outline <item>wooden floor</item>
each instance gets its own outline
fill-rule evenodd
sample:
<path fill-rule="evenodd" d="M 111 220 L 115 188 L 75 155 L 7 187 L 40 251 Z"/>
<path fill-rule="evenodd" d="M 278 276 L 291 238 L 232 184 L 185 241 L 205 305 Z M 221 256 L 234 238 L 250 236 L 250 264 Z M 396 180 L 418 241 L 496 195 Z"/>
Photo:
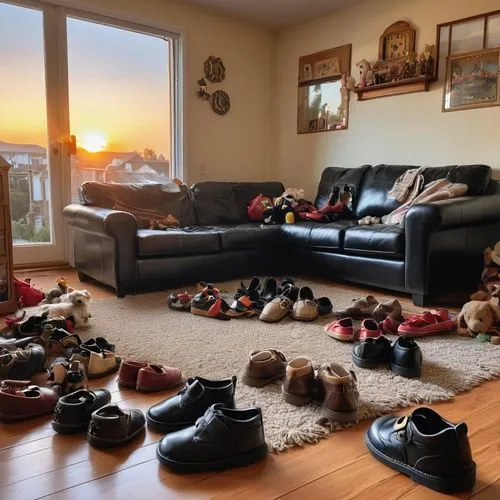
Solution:
<path fill-rule="evenodd" d="M 0 500 L 14 500 L 44 498 L 81 498 L 87 500 L 123 498 L 152 499 L 182 498 L 273 499 L 385 499 L 434 499 L 447 497 L 422 487 L 371 458 L 364 445 L 364 434 L 370 422 L 362 422 L 354 428 L 333 434 L 322 442 L 276 455 L 272 454 L 264 461 L 249 467 L 222 472 L 182 476 L 171 473 L 155 459 L 155 446 L 161 435 L 148 430 L 143 438 L 127 446 L 109 451 L 99 451 L 87 445 L 84 435 L 66 436 L 54 434 L 48 417 L 17 424 L 0 424 Z M 500 499 L 500 381 L 486 383 L 469 393 L 457 397 L 455 401 L 431 405 L 446 418 L 453 421 L 466 420 L 474 458 L 477 464 L 477 481 L 474 490 L 455 498 Z M 138 408 L 145 411 L 160 398 L 158 394 L 140 394 L 130 389 L 119 389 L 113 377 L 91 381 L 90 388 L 106 387 L 112 391 L 114 401 L 126 408 Z M 44 288 L 52 287 L 56 277 L 63 274 L 73 283 L 78 282 L 73 270 L 30 272 L 34 283 Z M 87 282 L 85 286 L 97 297 L 111 297 L 113 292 Z M 360 295 L 360 289 L 352 287 Z"/>

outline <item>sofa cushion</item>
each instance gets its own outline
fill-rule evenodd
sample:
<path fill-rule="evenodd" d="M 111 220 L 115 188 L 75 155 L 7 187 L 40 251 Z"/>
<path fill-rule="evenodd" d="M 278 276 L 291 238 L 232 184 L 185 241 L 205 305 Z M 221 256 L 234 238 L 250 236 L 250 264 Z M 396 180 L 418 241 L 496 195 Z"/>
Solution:
<path fill-rule="evenodd" d="M 293 224 L 285 224 L 281 226 L 282 233 L 282 237 L 285 243 L 289 243 L 296 246 L 306 247 L 328 251 L 340 251 L 343 247 L 345 230 L 355 224 L 351 221 L 338 221 L 334 223 L 321 223 L 320 222 L 300 222 Z"/>
<path fill-rule="evenodd" d="M 219 229 L 211 227 L 195 227 L 197 228 L 174 229 L 168 229 L 164 231 L 154 230 L 137 230 L 138 250 L 138 257 L 146 257 L 170 255 L 182 255 L 199 254 L 219 252 L 221 250 L 219 234 Z"/>
<path fill-rule="evenodd" d="M 316 207 L 320 208 L 326 205 L 334 187 L 338 187 L 341 192 L 345 184 L 349 185 L 353 191 L 353 196 L 352 209 L 355 211 L 361 188 L 363 176 L 370 166 L 365 165 L 358 168 L 327 167 L 323 171 L 318 188 L 318 192 L 314 203 Z"/>
<path fill-rule="evenodd" d="M 138 219 L 139 227 L 149 227 L 148 220 L 142 221 L 143 216 L 147 220 L 147 212 L 151 212 L 150 218 L 157 220 L 172 215 L 177 218 L 181 227 L 194 225 L 194 212 L 191 191 L 184 185 L 178 186 L 174 183 L 117 184 L 98 182 L 84 182 L 80 189 L 80 196 L 83 204 L 105 208 L 122 210 L 134 214 Z"/>
<path fill-rule="evenodd" d="M 264 225 L 257 222 L 247 223 L 231 226 L 218 226 L 220 233 L 220 237 L 222 249 L 253 248 L 277 244 L 280 234 L 280 225 Z"/>
<path fill-rule="evenodd" d="M 391 212 L 400 205 L 396 200 L 387 196 L 399 176 L 409 169 L 420 168 L 416 166 L 394 165 L 378 165 L 367 170 L 363 178 L 361 193 L 356 208 L 356 213 L 359 218 L 369 215 L 381 217 Z M 427 184 L 438 179 L 447 178 L 452 182 L 466 183 L 469 187 L 467 195 L 474 196 L 486 194 L 491 176 L 491 167 L 484 165 L 464 165 L 461 166 L 427 167 L 423 170 L 424 182 Z"/>
<path fill-rule="evenodd" d="M 196 224 L 203 226 L 237 224 L 248 222 L 247 209 L 248 202 L 260 193 L 271 198 L 279 196 L 284 192 L 284 186 L 279 182 L 216 182 L 208 181 L 194 184 L 192 188 L 195 200 L 194 208 L 195 206 Z"/>
<path fill-rule="evenodd" d="M 404 228 L 399 225 L 391 225 L 378 224 L 374 225 L 364 225 L 351 227 L 345 231 L 344 242 L 344 252 L 347 254 L 374 257 L 404 259 L 405 251 L 405 235 Z"/>

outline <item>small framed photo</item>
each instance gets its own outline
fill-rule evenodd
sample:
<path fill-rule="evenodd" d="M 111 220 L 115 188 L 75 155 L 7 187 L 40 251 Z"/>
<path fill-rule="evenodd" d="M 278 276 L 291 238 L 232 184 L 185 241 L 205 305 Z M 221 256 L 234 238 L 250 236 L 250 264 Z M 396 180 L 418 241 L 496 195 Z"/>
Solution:
<path fill-rule="evenodd" d="M 340 67 L 340 61 L 338 57 L 333 57 L 321 60 L 314 62 L 314 78 L 316 79 L 336 76 L 341 74 Z"/>
<path fill-rule="evenodd" d="M 304 64 L 303 67 L 303 81 L 313 80 L 312 64 Z"/>
<path fill-rule="evenodd" d="M 443 111 L 453 111 L 462 110 L 500 105 L 500 84 L 499 80 L 500 62 L 500 48 L 470 52 L 457 55 L 452 55 L 448 57 L 443 103 Z"/>

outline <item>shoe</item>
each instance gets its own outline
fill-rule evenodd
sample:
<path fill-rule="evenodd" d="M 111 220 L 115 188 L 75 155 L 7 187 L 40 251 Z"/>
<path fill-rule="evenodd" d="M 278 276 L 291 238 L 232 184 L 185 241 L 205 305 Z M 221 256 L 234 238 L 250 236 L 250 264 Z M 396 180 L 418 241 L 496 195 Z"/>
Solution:
<path fill-rule="evenodd" d="M 119 386 L 135 388 L 137 384 L 137 380 L 140 369 L 144 368 L 148 366 L 148 364 L 144 362 L 138 362 L 128 360 L 130 361 L 122 361 L 118 371 L 117 382 Z"/>
<path fill-rule="evenodd" d="M 0 351 L 5 349 L 9 350 L 24 349 L 28 344 L 36 342 L 40 338 L 36 336 L 30 336 L 32 337 L 14 338 L 8 338 L 0 337 Z"/>
<path fill-rule="evenodd" d="M 311 288 L 306 286 L 307 287 L 301 287 L 299 292 L 298 299 L 293 306 L 291 314 L 292 318 L 299 321 L 313 321 L 317 318 L 319 314 L 319 310 L 318 303 L 315 301 L 314 294 Z"/>
<path fill-rule="evenodd" d="M 352 318 L 348 317 L 331 322 L 324 326 L 324 330 L 327 335 L 337 340 L 346 342 L 350 342 L 354 340 L 355 336 L 353 322 Z"/>
<path fill-rule="evenodd" d="M 93 446 L 101 448 L 108 448 L 123 445 L 129 442 L 143 432 L 145 427 L 145 421 L 144 414 L 139 409 L 123 410 L 116 404 L 109 404 L 98 409 L 92 413 L 90 422 L 87 433 L 87 441 Z"/>
<path fill-rule="evenodd" d="M 381 330 L 383 334 L 388 335 L 397 335 L 399 326 L 405 321 L 404 317 L 402 315 L 399 319 L 395 319 L 388 315 L 379 325 Z"/>
<path fill-rule="evenodd" d="M 392 346 L 390 340 L 383 335 L 381 335 L 375 338 L 367 338 L 363 341 L 356 344 L 353 349 L 352 356 L 352 360 L 358 367 L 365 368 L 375 368 L 382 363 L 389 363 L 391 359 Z"/>
<path fill-rule="evenodd" d="M 113 352 L 115 351 L 115 345 L 111 343 L 108 342 L 105 338 L 101 337 L 97 337 L 94 339 L 89 339 L 81 344 L 83 348 L 98 348 L 104 351 L 108 351 Z"/>
<path fill-rule="evenodd" d="M 333 307 L 331 300 L 327 297 L 321 297 L 315 300 L 318 305 L 318 312 L 320 316 L 331 314 Z"/>
<path fill-rule="evenodd" d="M 105 389 L 98 389 L 93 391 L 83 390 L 78 390 L 60 398 L 54 410 L 54 415 L 52 423 L 52 428 L 57 432 L 63 434 L 68 434 L 79 433 L 87 431 L 91 418 L 91 413 L 111 402 L 111 393 Z"/>
<path fill-rule="evenodd" d="M 262 387 L 276 380 L 282 379 L 285 376 L 287 361 L 283 353 L 275 349 L 265 349 L 267 350 L 253 351 L 250 355 L 249 361 L 246 366 L 245 373 L 242 378 L 242 382 L 246 385 L 252 387 Z"/>
<path fill-rule="evenodd" d="M 175 396 L 153 406 L 148 411 L 146 417 L 149 426 L 156 430 L 166 433 L 175 431 L 189 427 L 195 424 L 197 419 L 201 417 L 212 404 L 219 403 L 223 404 L 226 408 L 234 408 L 234 396 L 236 384 L 236 378 L 234 375 L 231 379 L 219 380 L 213 381 L 198 377 L 188 379 L 185 387 Z"/>
<path fill-rule="evenodd" d="M 47 320 L 47 314 L 42 316 L 30 316 L 24 321 L 20 323 L 13 325 L 13 330 L 15 335 L 19 337 L 38 335 L 42 334 L 44 321 Z"/>
<path fill-rule="evenodd" d="M 138 374 L 137 381 L 136 390 L 142 392 L 154 392 L 167 390 L 176 387 L 181 383 L 182 377 L 182 371 L 178 368 L 154 364 L 149 364 L 149 365 L 140 369 Z"/>
<path fill-rule="evenodd" d="M 87 370 L 87 374 L 88 378 L 95 378 L 105 376 L 118 370 L 120 366 L 121 360 L 120 358 L 114 355 L 114 353 L 107 351 L 102 351 L 98 353 L 90 351 Z"/>
<path fill-rule="evenodd" d="M 356 422 L 358 413 L 358 399 L 357 380 L 353 371 L 349 371 L 345 368 L 335 363 L 331 363 L 326 365 L 321 366 L 317 375 L 317 388 L 318 398 L 323 401 L 322 408 L 322 412 L 329 420 L 333 420 L 341 422 Z"/>
<path fill-rule="evenodd" d="M 220 292 L 218 288 L 216 288 L 214 284 L 202 281 L 201 281 L 197 283 L 196 288 L 197 292 L 200 292 L 205 291 L 211 295 L 218 297 L 220 296 Z"/>
<path fill-rule="evenodd" d="M 195 295 L 191 303 L 191 308 L 190 310 L 192 314 L 207 317 L 223 320 L 230 320 L 231 318 L 228 314 L 229 306 L 225 301 L 217 296 L 211 294 L 209 289 L 205 288 L 203 291 Z"/>
<path fill-rule="evenodd" d="M 0 420 L 8 422 L 28 419 L 51 413 L 56 405 L 59 396 L 52 390 L 34 385 L 30 385 L 30 381 L 21 381 L 5 380 L 0 383 Z"/>
<path fill-rule="evenodd" d="M 0 379 L 6 379 L 25 380 L 30 379 L 32 375 L 38 372 L 44 371 L 44 366 L 46 358 L 46 353 L 44 348 L 37 344 L 29 344 L 25 349 L 20 348 L 13 350 L 3 348 L 0 351 Z"/>
<path fill-rule="evenodd" d="M 448 333 L 456 329 L 456 323 L 449 317 L 449 312 L 445 309 L 440 309 L 436 311 L 427 311 L 421 314 L 410 317 L 398 327 L 398 334 L 406 336 L 417 337 L 423 337 L 436 334 Z"/>
<path fill-rule="evenodd" d="M 259 300 L 260 296 L 260 292 L 261 286 L 259 277 L 254 276 L 251 281 L 247 288 L 243 282 L 241 282 L 241 286 L 237 289 L 236 295 L 235 293 L 234 298 L 237 301 L 240 297 L 247 296 L 251 301 L 255 302 Z"/>
<path fill-rule="evenodd" d="M 467 432 L 467 425 L 463 423 L 455 424 L 444 419 L 432 409 L 423 407 L 415 410 L 408 416 L 401 417 L 391 416 L 381 416 L 372 423 L 365 437 L 366 446 L 374 458 L 395 470 L 408 476 L 414 481 L 431 489 L 445 493 L 456 493 L 473 489 L 476 477 L 476 465 L 472 458 Z"/>
<path fill-rule="evenodd" d="M 55 329 L 49 325 L 45 325 L 44 330 L 41 336 L 41 340 L 45 342 L 45 346 L 48 356 L 52 357 L 61 356 L 66 356 L 72 351 L 80 349 L 81 341 L 80 337 L 75 334 L 71 334 L 64 329 L 56 328 Z"/>
<path fill-rule="evenodd" d="M 82 363 L 74 360 L 69 362 L 64 358 L 56 358 L 51 364 L 47 381 L 49 387 L 60 395 L 60 396 L 69 394 L 78 390 L 87 388 L 87 377 L 85 369 Z"/>
<path fill-rule="evenodd" d="M 225 408 L 222 404 L 215 404 L 206 410 L 205 414 L 197 421 L 196 425 L 165 436 L 159 443 L 157 449 L 157 457 L 161 463 L 169 467 L 175 471 L 183 473 L 204 472 L 246 466 L 267 457 L 268 451 L 265 441 L 261 409 L 254 407 L 242 409 Z"/>
<path fill-rule="evenodd" d="M 379 303 L 373 295 L 369 295 L 363 299 L 354 299 L 351 305 L 344 310 L 336 311 L 336 317 L 345 317 L 360 318 L 371 317 L 373 314 L 373 312 Z"/>
<path fill-rule="evenodd" d="M 180 293 L 175 295 L 171 293 L 167 300 L 167 304 L 169 308 L 173 310 L 186 311 L 190 311 L 191 307 L 191 303 L 192 297 L 186 292 Z"/>
<path fill-rule="evenodd" d="M 278 285 L 276 279 L 271 277 L 267 277 L 264 284 L 260 297 L 264 304 L 272 300 L 278 293 Z"/>
<path fill-rule="evenodd" d="M 277 295 L 281 295 L 287 288 L 295 287 L 295 280 L 293 277 L 287 276 L 285 277 L 283 277 L 283 278 L 279 284 L 277 290 Z"/>
<path fill-rule="evenodd" d="M 277 296 L 265 305 L 259 317 L 261 321 L 273 323 L 281 320 L 290 313 L 294 304 L 298 297 L 298 288 L 291 286 L 285 288 L 281 295 Z"/>
<path fill-rule="evenodd" d="M 314 398 L 315 384 L 315 377 L 311 359 L 307 357 L 297 357 L 290 361 L 286 367 L 286 375 L 281 389 L 283 398 L 287 403 L 297 406 L 302 406 L 309 403 Z"/>
<path fill-rule="evenodd" d="M 410 337 L 399 337 L 393 345 L 392 350 L 390 364 L 390 370 L 399 375 L 408 378 L 415 378 L 420 377 L 421 373 L 422 359 L 422 353 L 420 348 L 416 342 Z"/>
<path fill-rule="evenodd" d="M 393 299 L 395 300 L 390 300 L 384 303 L 379 303 L 375 308 L 373 312 L 373 319 L 379 323 L 381 323 L 386 317 L 390 316 L 395 319 L 402 318 L 402 307 L 400 301 Z"/>
<path fill-rule="evenodd" d="M 361 327 L 359 331 L 359 340 L 363 340 L 367 338 L 375 338 L 383 334 L 379 325 L 375 320 L 371 319 L 366 319 L 362 321 Z"/>
<path fill-rule="evenodd" d="M 226 314 L 232 318 L 243 317 L 249 317 L 254 316 L 259 314 L 259 311 L 255 308 L 256 302 L 252 301 L 248 296 L 244 295 L 234 300 Z"/>

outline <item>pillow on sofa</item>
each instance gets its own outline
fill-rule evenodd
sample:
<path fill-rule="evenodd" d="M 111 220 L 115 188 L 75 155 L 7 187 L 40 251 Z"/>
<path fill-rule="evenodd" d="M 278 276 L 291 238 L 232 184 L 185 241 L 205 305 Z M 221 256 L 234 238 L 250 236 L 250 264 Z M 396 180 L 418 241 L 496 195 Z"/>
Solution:
<path fill-rule="evenodd" d="M 149 222 L 153 220 L 163 220 L 171 216 L 175 217 L 179 222 L 180 227 L 190 226 L 194 224 L 191 193 L 187 186 L 183 185 L 179 186 L 170 184 L 152 183 L 138 184 L 119 184 L 95 182 L 84 182 L 80 189 L 81 200 L 83 204 L 93 206 L 127 211 L 137 216 L 140 227 L 149 227 Z"/>

